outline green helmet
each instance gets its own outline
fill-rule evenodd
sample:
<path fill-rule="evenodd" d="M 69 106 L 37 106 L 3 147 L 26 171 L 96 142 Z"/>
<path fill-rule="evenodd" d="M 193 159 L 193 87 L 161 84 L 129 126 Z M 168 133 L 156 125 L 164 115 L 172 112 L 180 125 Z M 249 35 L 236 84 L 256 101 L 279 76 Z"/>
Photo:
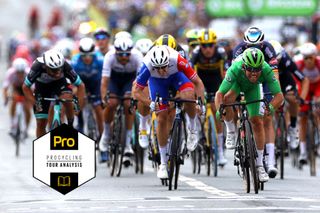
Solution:
<path fill-rule="evenodd" d="M 262 66 L 264 62 L 264 55 L 261 50 L 260 50 L 256 48 L 252 47 L 245 50 L 242 55 L 242 59 L 244 63 L 245 67 L 246 70 L 251 71 L 260 71 L 262 70 Z"/>

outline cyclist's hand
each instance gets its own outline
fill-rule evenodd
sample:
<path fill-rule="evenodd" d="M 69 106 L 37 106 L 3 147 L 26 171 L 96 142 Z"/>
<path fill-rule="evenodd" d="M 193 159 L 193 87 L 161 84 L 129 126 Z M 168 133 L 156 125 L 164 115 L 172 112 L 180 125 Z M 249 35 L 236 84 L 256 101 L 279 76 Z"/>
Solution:
<path fill-rule="evenodd" d="M 151 111 L 151 112 L 156 111 L 156 103 L 153 101 L 152 101 L 149 106 Z"/>
<path fill-rule="evenodd" d="M 219 108 L 216 112 L 216 117 L 218 120 L 222 120 L 222 115 L 223 117 L 226 113 L 224 108 L 222 104 L 221 104 Z"/>
<path fill-rule="evenodd" d="M 274 114 L 275 110 L 273 106 L 274 105 L 269 104 L 267 107 L 265 104 L 264 108 L 265 112 L 265 115 L 269 116 Z"/>

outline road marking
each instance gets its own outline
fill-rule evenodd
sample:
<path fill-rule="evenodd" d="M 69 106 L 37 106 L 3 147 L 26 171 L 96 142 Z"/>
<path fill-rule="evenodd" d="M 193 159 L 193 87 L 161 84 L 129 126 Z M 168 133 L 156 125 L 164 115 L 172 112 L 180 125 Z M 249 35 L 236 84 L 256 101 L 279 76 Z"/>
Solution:
<path fill-rule="evenodd" d="M 224 197 L 238 197 L 240 196 L 234 193 L 221 190 L 216 188 L 212 186 L 207 185 L 204 183 L 198 180 L 188 177 L 187 177 L 183 175 L 179 175 L 179 180 L 199 190 L 207 192 L 214 195 L 218 195 Z"/>

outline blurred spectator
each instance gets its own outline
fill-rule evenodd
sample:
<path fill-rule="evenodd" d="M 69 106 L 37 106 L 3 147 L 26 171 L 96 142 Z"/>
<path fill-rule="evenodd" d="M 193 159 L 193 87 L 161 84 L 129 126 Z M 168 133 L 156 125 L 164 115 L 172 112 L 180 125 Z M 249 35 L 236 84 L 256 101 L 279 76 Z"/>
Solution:
<path fill-rule="evenodd" d="M 35 38 L 39 32 L 39 11 L 37 6 L 36 5 L 32 5 L 29 12 L 28 22 L 29 32 L 29 37 L 31 38 Z"/>
<path fill-rule="evenodd" d="M 50 20 L 49 18 L 48 27 L 50 29 L 54 27 L 54 26 L 58 26 L 62 24 L 62 18 L 61 9 L 58 7 L 54 7 L 52 10 Z"/>

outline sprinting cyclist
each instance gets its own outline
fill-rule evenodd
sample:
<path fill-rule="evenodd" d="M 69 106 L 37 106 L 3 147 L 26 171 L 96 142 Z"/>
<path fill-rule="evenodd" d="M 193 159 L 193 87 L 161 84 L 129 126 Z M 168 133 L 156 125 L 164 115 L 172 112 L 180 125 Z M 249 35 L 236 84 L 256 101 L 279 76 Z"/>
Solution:
<path fill-rule="evenodd" d="M 95 45 L 93 39 L 89 38 L 82 38 L 79 43 L 79 53 L 75 55 L 72 59 L 72 63 L 71 64 L 76 73 L 79 75 L 85 86 L 88 99 L 88 102 L 92 104 L 99 133 L 98 138 L 100 141 L 100 137 L 103 131 L 103 112 L 100 92 L 100 88 L 103 62 L 103 56 L 99 53 L 95 51 Z M 78 118 L 78 130 L 83 133 L 83 122 L 82 113 L 79 113 Z M 96 96 L 91 98 L 90 96 Z"/>
<path fill-rule="evenodd" d="M 319 103 L 320 99 L 320 57 L 316 55 L 318 52 L 316 46 L 312 43 L 304 43 L 300 48 L 300 52 L 304 58 L 296 61 L 299 70 L 309 79 L 310 83 L 309 91 L 306 99 L 307 101 L 314 100 Z M 307 147 L 306 143 L 307 127 L 307 120 L 308 122 L 307 112 L 312 109 L 307 105 L 302 104 L 300 110 L 301 114 L 300 119 L 300 148 L 299 163 L 303 164 L 307 163 Z M 318 116 L 319 118 L 319 114 L 315 114 Z M 302 92 L 300 95 L 302 96 Z"/>
<path fill-rule="evenodd" d="M 22 58 L 18 58 L 13 61 L 12 66 L 8 69 L 3 85 L 3 90 L 4 102 L 6 106 L 9 101 L 10 91 L 11 89 L 11 96 L 10 115 L 11 126 L 9 134 L 13 136 L 17 128 L 14 121 L 16 109 L 16 105 L 18 101 L 22 102 L 24 111 L 25 119 L 25 128 L 23 133 L 26 138 L 28 135 L 28 130 L 31 118 L 31 105 L 29 101 L 25 101 L 24 95 L 22 90 L 22 86 L 25 78 L 28 73 L 30 68 L 26 60 Z"/>
<path fill-rule="evenodd" d="M 161 164 L 157 173 L 157 178 L 167 178 L 167 146 L 168 138 L 171 127 L 168 123 L 169 114 L 168 111 L 168 103 L 165 99 L 169 97 L 169 87 L 172 86 L 179 91 L 179 98 L 193 99 L 195 98 L 195 94 L 203 99 L 204 88 L 202 82 L 190 65 L 187 60 L 182 57 L 178 52 L 167 46 L 162 45 L 160 46 L 154 46 L 147 54 L 144 58 L 142 67 L 139 72 L 136 82 L 136 84 L 133 88 L 133 96 L 138 100 L 149 106 L 152 111 L 156 111 L 157 119 L 158 123 L 157 128 L 157 134 L 159 145 Z M 197 135 L 198 134 L 196 126 L 196 109 L 195 104 L 187 103 L 185 106 L 187 125 L 188 136 L 187 137 L 187 149 L 192 152 L 196 147 L 198 142 Z M 164 99 L 159 105 L 154 102 L 157 94 Z M 151 101 L 142 90 L 148 85 Z"/>
<path fill-rule="evenodd" d="M 224 47 L 217 47 L 217 37 L 215 32 L 211 29 L 205 29 L 198 33 L 198 38 L 199 46 L 193 52 L 191 56 L 190 62 L 196 71 L 198 75 L 202 81 L 205 87 L 206 93 L 216 93 L 222 81 L 224 74 L 224 65 L 226 57 Z M 218 165 L 223 166 L 227 163 L 227 159 L 224 157 L 223 128 L 222 123 L 214 117 L 216 126 L 217 134 L 217 138 L 219 154 Z M 213 114 L 217 113 L 214 103 L 210 103 L 211 109 Z"/>
<path fill-rule="evenodd" d="M 240 92 L 244 92 L 246 101 L 252 101 L 261 99 L 263 97 L 262 90 L 262 83 L 267 83 L 271 92 L 274 96 L 268 107 L 265 106 L 261 103 L 256 103 L 247 105 L 250 121 L 252 125 L 254 136 L 256 142 L 258 155 L 256 161 L 257 170 L 260 182 L 266 182 L 269 178 L 263 166 L 263 156 L 265 140 L 265 134 L 263 122 L 263 114 L 273 114 L 274 110 L 280 106 L 283 102 L 283 97 L 279 83 L 274 74 L 271 68 L 264 60 L 264 56 L 261 50 L 254 48 L 248 48 L 243 53 L 243 54 L 237 57 L 231 66 L 227 71 L 226 75 L 215 97 L 216 108 L 220 109 L 221 104 L 229 104 L 234 103 Z M 234 117 L 232 108 L 228 107 L 225 110 L 225 114 L 223 118 L 226 124 L 230 125 Z M 218 110 L 217 114 L 218 119 L 222 116 Z M 229 128 L 227 131 L 231 131 Z"/>
<path fill-rule="evenodd" d="M 29 72 L 24 81 L 23 87 L 23 91 L 26 97 L 34 106 L 34 112 L 36 119 L 37 126 L 36 131 L 36 136 L 39 137 L 45 134 L 48 118 L 48 113 L 50 105 L 50 102 L 42 100 L 39 101 L 35 98 L 42 97 L 52 97 L 56 95 L 64 99 L 73 99 L 71 84 L 66 80 L 69 79 L 72 84 L 78 87 L 77 96 L 78 96 L 80 108 L 83 107 L 85 87 L 80 78 L 72 68 L 68 62 L 66 62 L 63 56 L 59 51 L 51 49 L 45 52 L 42 57 L 38 57 L 34 62 Z M 65 102 L 64 104 L 68 125 L 73 126 L 74 116 L 74 112 L 73 103 L 69 102 Z M 30 87 L 35 83 L 35 88 L 34 92 Z"/>
<path fill-rule="evenodd" d="M 137 71 L 139 70 L 142 64 L 143 55 L 138 50 L 133 48 L 133 42 L 131 38 L 123 37 L 119 37 L 114 42 L 114 49 L 111 50 L 105 55 L 102 74 L 101 91 L 102 100 L 104 101 L 108 91 L 110 92 L 110 96 L 120 96 L 131 97 L 131 92 L 132 84 L 136 76 Z M 107 155 L 107 150 L 110 137 L 110 125 L 113 120 L 115 111 L 120 101 L 115 99 L 111 99 L 106 103 L 106 108 L 104 112 L 104 130 L 100 142 L 100 150 L 102 151 L 101 155 Z M 130 157 L 133 153 L 131 145 L 133 117 L 129 112 L 130 100 L 124 101 L 126 124 L 126 144 L 124 152 L 125 154 L 124 162 L 130 161 Z"/>
<path fill-rule="evenodd" d="M 110 35 L 108 31 L 104 28 L 98 28 L 94 33 L 94 38 L 96 42 L 97 51 L 102 52 L 100 53 L 104 56 L 109 50 L 109 45 Z"/>

